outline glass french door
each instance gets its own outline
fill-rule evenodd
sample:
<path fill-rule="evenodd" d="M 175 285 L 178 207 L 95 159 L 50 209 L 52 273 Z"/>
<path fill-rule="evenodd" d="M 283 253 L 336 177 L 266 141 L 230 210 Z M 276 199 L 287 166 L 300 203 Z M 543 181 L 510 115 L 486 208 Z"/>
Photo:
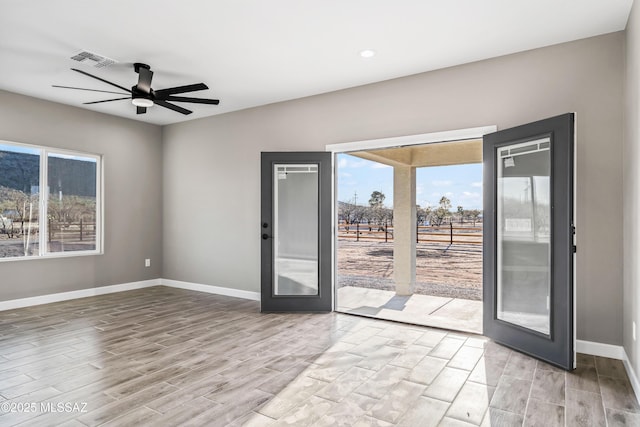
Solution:
<path fill-rule="evenodd" d="M 331 226 L 332 211 L 331 188 L 331 152 L 263 152 L 261 170 L 262 201 L 261 212 L 262 217 L 261 226 L 261 311 L 266 312 L 291 311 L 331 311 L 332 307 Z"/>
<path fill-rule="evenodd" d="M 574 345 L 574 281 L 573 274 L 574 252 L 574 114 L 571 113 L 485 135 L 483 143 L 484 173 L 484 281 L 484 334 L 501 343 L 565 369 L 573 369 L 575 360 Z"/>

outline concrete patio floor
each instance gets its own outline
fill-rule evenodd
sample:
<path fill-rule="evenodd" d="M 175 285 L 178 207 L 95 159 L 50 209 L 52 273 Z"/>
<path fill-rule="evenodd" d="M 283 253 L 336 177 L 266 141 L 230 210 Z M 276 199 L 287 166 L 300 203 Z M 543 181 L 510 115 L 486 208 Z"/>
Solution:
<path fill-rule="evenodd" d="M 410 296 L 398 296 L 392 291 L 345 286 L 337 289 L 336 311 L 351 314 L 355 314 L 382 319 L 473 333 L 482 334 L 482 302 L 455 298 L 449 298 L 415 294 Z"/>

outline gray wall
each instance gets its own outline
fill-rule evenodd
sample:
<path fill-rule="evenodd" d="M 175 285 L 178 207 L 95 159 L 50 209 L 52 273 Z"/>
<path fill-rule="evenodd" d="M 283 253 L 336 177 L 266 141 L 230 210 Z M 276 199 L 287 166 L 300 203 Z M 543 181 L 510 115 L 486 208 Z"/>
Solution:
<path fill-rule="evenodd" d="M 102 154 L 104 171 L 105 230 L 104 255 L 49 259 L 36 259 L 21 261 L 0 262 L 0 301 L 150 279 L 160 277 L 162 261 L 162 174 L 161 127 L 154 126 L 11 93 L 0 91 L 0 139 L 5 140 Z M 144 258 L 152 258 L 152 267 L 144 268 Z"/>
<path fill-rule="evenodd" d="M 567 112 L 577 112 L 578 133 L 577 202 L 579 245 L 577 260 L 578 297 L 577 301 L 578 339 L 622 345 L 622 226 L 622 160 L 624 32 L 593 38 L 336 92 L 168 126 L 163 129 L 164 170 L 163 175 L 164 199 L 163 211 L 164 259 L 162 276 L 166 278 L 259 292 L 260 243 L 260 151 L 324 150 L 326 144 L 464 128 L 494 124 L 504 128 Z"/>
<path fill-rule="evenodd" d="M 640 328 L 640 305 L 638 301 L 640 297 L 640 226 L 638 222 L 640 218 L 640 149 L 640 110 L 639 106 L 640 98 L 640 4 L 635 3 L 628 21 L 626 37 L 625 135 L 624 139 L 623 156 L 624 162 L 623 166 L 624 216 L 624 344 L 625 350 L 636 373 L 640 373 L 640 348 L 637 341 L 632 340 L 632 321 Z"/>

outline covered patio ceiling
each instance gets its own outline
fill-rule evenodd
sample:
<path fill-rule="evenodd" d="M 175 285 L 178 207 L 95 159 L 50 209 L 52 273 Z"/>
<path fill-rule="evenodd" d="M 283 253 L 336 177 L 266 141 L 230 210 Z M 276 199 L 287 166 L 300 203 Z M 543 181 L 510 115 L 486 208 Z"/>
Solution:
<path fill-rule="evenodd" d="M 364 159 L 395 167 L 400 166 L 425 167 L 430 166 L 443 166 L 476 163 L 482 163 L 482 139 L 467 140 L 425 144 L 381 149 L 352 152 L 348 154 Z"/>

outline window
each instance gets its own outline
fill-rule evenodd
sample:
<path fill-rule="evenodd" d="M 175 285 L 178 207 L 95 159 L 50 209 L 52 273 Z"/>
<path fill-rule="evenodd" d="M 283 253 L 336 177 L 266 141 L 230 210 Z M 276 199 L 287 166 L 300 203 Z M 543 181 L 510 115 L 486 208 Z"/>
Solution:
<path fill-rule="evenodd" d="M 101 252 L 101 185 L 100 156 L 42 147 L 24 145 L 0 141 L 0 260 L 49 256 L 96 254 Z"/>

